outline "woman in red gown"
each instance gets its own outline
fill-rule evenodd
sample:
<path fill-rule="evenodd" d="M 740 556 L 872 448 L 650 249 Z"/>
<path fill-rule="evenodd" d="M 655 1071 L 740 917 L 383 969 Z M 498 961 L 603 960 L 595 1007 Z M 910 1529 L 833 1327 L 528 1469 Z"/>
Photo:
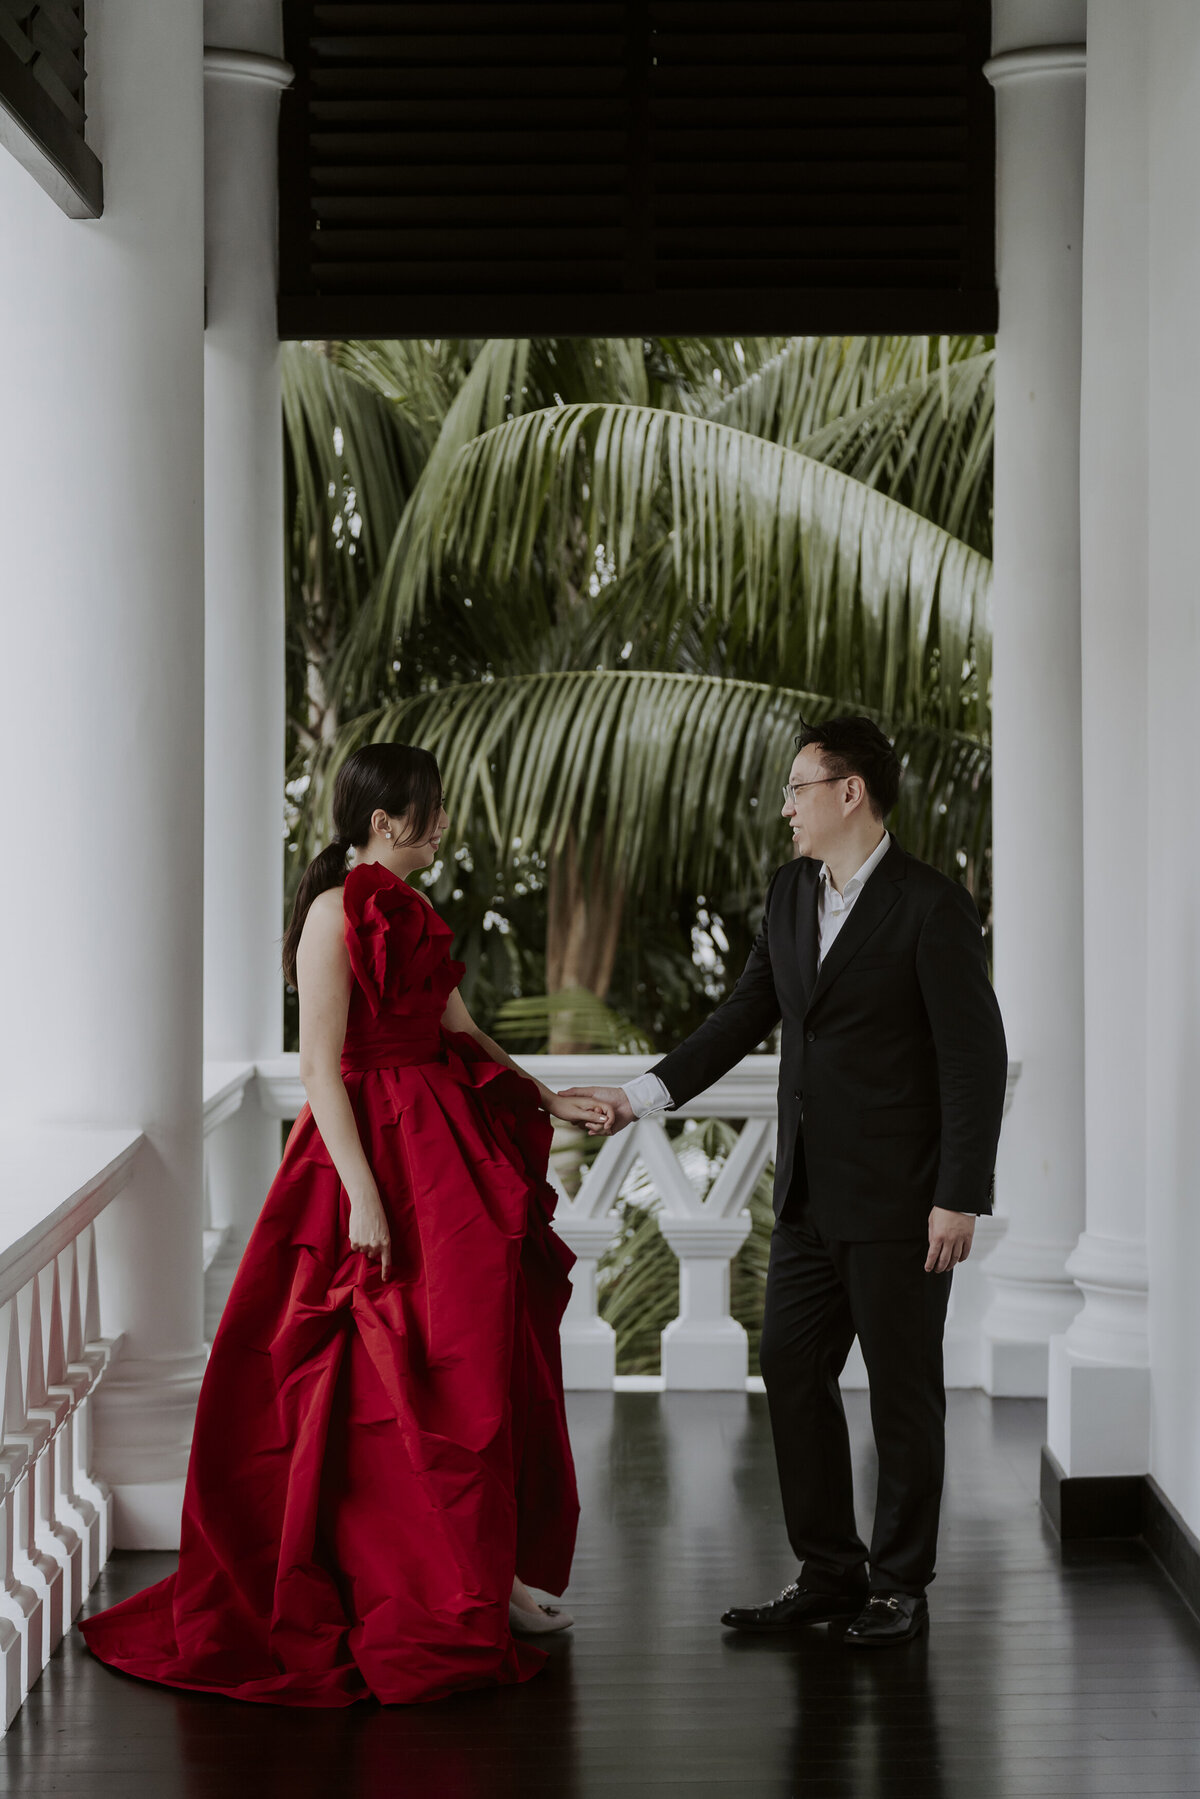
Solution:
<path fill-rule="evenodd" d="M 518 1633 L 560 1628 L 566 1616 L 536 1603 L 524 1582 L 558 1595 L 568 1582 L 578 1509 L 564 1409 L 558 1334 L 573 1256 L 550 1227 L 555 1195 L 545 1179 L 553 1116 L 581 1123 L 604 1110 L 593 1101 L 559 1097 L 524 1075 L 473 1023 L 456 989 L 464 967 L 449 957 L 452 932 L 406 877 L 432 860 L 447 822 L 434 757 L 409 746 L 381 744 L 360 749 L 340 770 L 334 793 L 335 840 L 305 871 L 284 945 L 285 970 L 300 989 L 301 1074 L 309 1101 L 297 1119 L 216 1333 L 198 1407 L 184 1506 L 178 1573 L 79 1625 L 91 1650 L 111 1666 L 154 1681 L 266 1703 L 340 1707 L 370 1695 L 388 1704 L 429 1700 L 460 1689 L 529 1679 L 545 1656 Z"/>

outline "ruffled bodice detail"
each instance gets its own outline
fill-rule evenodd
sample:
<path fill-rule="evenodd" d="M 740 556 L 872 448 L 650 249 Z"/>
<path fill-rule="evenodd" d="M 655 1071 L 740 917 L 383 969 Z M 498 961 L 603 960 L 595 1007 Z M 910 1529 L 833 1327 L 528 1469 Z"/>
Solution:
<path fill-rule="evenodd" d="M 466 966 L 448 955 L 454 933 L 432 906 L 411 885 L 375 862 L 351 868 L 343 889 L 345 938 L 355 982 L 350 1008 L 347 1036 L 369 1030 L 368 1021 L 388 1014 L 437 1023 Z"/>

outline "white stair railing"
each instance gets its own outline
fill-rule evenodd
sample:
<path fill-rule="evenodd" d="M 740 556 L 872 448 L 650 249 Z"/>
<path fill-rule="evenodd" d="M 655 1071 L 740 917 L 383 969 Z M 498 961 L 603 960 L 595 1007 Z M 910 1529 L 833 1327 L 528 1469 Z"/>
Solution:
<path fill-rule="evenodd" d="M 94 1219 L 125 1185 L 145 1138 L 140 1132 L 65 1130 L 55 1132 L 0 1130 L 0 1697 L 5 1730 L 77 1614 L 110 1552 L 111 1496 L 91 1472 L 90 1400 L 116 1346 L 101 1336 Z"/>

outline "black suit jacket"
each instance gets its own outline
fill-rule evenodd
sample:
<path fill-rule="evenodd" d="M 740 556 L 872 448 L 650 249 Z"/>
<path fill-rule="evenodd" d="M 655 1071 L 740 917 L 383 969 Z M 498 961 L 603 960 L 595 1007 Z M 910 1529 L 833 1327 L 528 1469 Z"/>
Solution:
<path fill-rule="evenodd" d="M 654 1067 L 678 1106 L 704 1090 L 760 1044 L 783 1017 L 774 1200 L 777 1216 L 791 1192 L 826 1236 L 844 1240 L 888 1239 L 924 1233 L 931 1206 L 988 1214 L 1007 1075 L 1007 1051 L 999 1008 L 988 977 L 979 916 L 967 890 L 905 852 L 895 841 L 863 888 L 817 974 L 819 862 L 804 857 L 780 867 L 770 882 L 760 929 L 736 989 L 704 1023 Z"/>

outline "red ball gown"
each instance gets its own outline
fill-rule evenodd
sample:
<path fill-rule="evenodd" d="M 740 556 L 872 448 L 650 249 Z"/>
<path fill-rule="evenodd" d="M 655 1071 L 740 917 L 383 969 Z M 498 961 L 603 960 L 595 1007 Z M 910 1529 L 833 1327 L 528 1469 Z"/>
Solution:
<path fill-rule="evenodd" d="M 464 967 L 449 956 L 452 931 L 414 889 L 376 863 L 353 868 L 344 885 L 345 936 L 354 977 L 342 1063 L 344 1080 L 391 1228 L 392 1278 L 348 1246 L 349 1201 L 307 1106 L 297 1119 L 217 1330 L 200 1397 L 184 1503 L 178 1573 L 79 1625 L 92 1652 L 115 1668 L 161 1683 L 272 1704 L 337 1707 L 371 1696 L 389 1704 L 431 1700 L 461 1689 L 529 1679 L 545 1654 L 509 1634 L 508 1604 L 513 1576 L 557 1594 L 568 1584 L 578 1508 L 564 1406 L 558 1333 L 573 1255 L 550 1228 L 555 1196 L 545 1177 L 552 1125 L 529 1081 L 487 1057 L 471 1037 L 443 1029 L 440 1018 Z"/>

